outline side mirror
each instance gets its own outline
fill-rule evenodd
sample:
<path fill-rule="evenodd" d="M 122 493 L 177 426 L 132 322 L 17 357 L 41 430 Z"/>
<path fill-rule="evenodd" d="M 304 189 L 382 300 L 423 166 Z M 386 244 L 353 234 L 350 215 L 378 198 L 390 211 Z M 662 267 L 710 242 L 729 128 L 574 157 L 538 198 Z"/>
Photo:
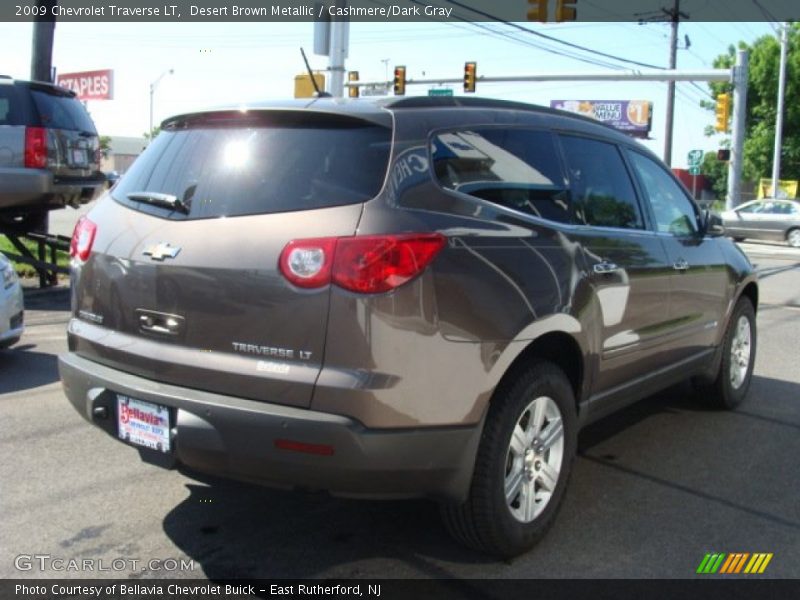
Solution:
<path fill-rule="evenodd" d="M 703 234 L 712 237 L 719 237 L 725 235 L 725 230 L 722 219 L 718 214 L 714 213 L 707 209 L 702 212 L 702 228 Z"/>

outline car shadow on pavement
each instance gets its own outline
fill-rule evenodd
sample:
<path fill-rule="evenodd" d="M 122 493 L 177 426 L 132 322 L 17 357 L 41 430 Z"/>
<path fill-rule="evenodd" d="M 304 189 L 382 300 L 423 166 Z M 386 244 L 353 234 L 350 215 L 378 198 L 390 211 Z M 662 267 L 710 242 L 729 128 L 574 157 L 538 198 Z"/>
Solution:
<path fill-rule="evenodd" d="M 466 549 L 450 538 L 440 521 L 436 503 L 427 501 L 364 501 L 333 498 L 325 494 L 279 491 L 186 472 L 195 482 L 187 484 L 189 496 L 164 517 L 163 530 L 181 551 L 194 560 L 211 580 L 235 578 L 359 578 L 412 577 L 453 578 L 448 563 L 457 571 L 481 573 L 481 577 L 507 577 L 509 564 Z M 650 484 L 684 494 L 706 504 L 733 509 L 793 530 L 799 527 L 788 515 L 763 510 L 732 497 L 681 483 L 680 479 L 648 469 L 607 454 L 607 447 L 621 442 L 628 452 L 654 454 L 659 465 L 668 461 L 670 451 L 657 436 L 645 436 L 637 448 L 622 440 L 640 428 L 661 428 L 663 439 L 674 439 L 684 435 L 686 423 L 702 417 L 715 424 L 719 419 L 729 419 L 727 430 L 736 428 L 741 419 L 751 419 L 784 435 L 794 435 L 799 423 L 782 417 L 790 399 L 800 397 L 800 384 L 755 376 L 748 400 L 737 412 L 719 412 L 704 406 L 688 383 L 674 386 L 587 427 L 579 436 L 579 456 L 584 477 L 588 470 L 603 473 L 609 468 L 619 472 L 625 481 L 647 480 Z M 570 493 L 588 484 L 572 480 L 565 514 L 556 521 L 567 538 L 590 526 L 586 520 L 598 510 L 596 495 Z M 570 541 L 556 537 L 543 541 L 539 549 L 564 547 Z M 738 480 L 736 462 L 732 458 L 731 473 L 721 475 Z M 702 448 L 703 436 L 695 432 L 696 439 L 686 442 Z M 695 457 L 699 465 L 708 459 L 698 452 Z M 536 548 L 524 560 L 536 560 Z"/>
<path fill-rule="evenodd" d="M 9 349 L 0 350 L 0 394 L 19 392 L 49 384 L 59 380 L 57 357 L 53 354 L 36 351 L 37 346 L 33 344 L 25 344 L 24 337 L 22 342 Z"/>
<path fill-rule="evenodd" d="M 680 383 L 636 403 L 620 411 L 591 424 L 579 433 L 578 455 L 582 455 L 623 431 L 631 428 L 640 422 L 659 414 L 669 413 L 694 412 L 713 414 L 715 413 L 756 420 L 794 429 L 800 430 L 800 418 L 793 407 L 800 396 L 800 384 L 790 381 L 774 379 L 754 374 L 748 394 L 744 402 L 732 412 L 714 408 L 703 402 L 699 392 L 695 390 L 689 381 Z M 778 414 L 793 414 L 795 418 L 783 419 L 772 415 L 777 410 Z M 767 400 L 771 410 L 765 412 L 764 405 Z"/>
<path fill-rule="evenodd" d="M 26 310 L 68 311 L 70 308 L 70 291 L 69 287 L 64 286 L 41 289 L 27 286 L 24 289 L 24 301 Z"/>
<path fill-rule="evenodd" d="M 426 556 L 464 564 L 482 565 L 493 561 L 460 546 L 449 537 L 441 523 L 436 503 L 424 500 L 394 501 L 374 501 L 334 498 L 326 494 L 283 491 L 187 473 L 191 477 L 209 484 L 187 484 L 190 496 L 166 516 L 163 524 L 165 532 L 179 548 L 198 563 L 208 579 L 251 578 L 304 578 L 317 577 L 356 578 L 385 577 L 386 573 L 378 573 L 363 568 L 360 563 L 380 558 L 398 568 L 397 577 L 418 576 L 436 578 L 451 577 Z"/>

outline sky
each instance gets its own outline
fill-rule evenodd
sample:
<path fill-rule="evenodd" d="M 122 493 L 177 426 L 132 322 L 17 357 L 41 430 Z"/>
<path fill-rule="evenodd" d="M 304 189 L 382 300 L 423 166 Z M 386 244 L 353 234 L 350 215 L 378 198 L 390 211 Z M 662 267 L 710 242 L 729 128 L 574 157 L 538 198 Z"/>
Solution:
<path fill-rule="evenodd" d="M 53 62 L 59 73 L 104 69 L 114 69 L 114 100 L 88 102 L 88 108 L 101 136 L 141 136 L 149 127 L 149 85 L 171 69 L 158 83 L 154 97 L 154 119 L 156 123 L 171 115 L 218 105 L 293 97 L 295 76 L 305 71 L 299 49 L 304 46 L 313 69 L 326 69 L 328 57 L 313 55 L 313 23 L 60 23 L 56 25 Z M 392 74 L 394 65 L 406 65 L 408 78 L 461 78 L 465 61 L 477 61 L 478 77 L 573 72 L 587 73 L 635 66 L 603 59 L 608 65 L 590 64 L 552 51 L 565 52 L 596 63 L 600 57 L 549 42 L 507 25 L 496 23 L 354 23 L 350 24 L 348 70 L 358 70 L 362 80 L 383 80 Z M 653 104 L 652 140 L 642 142 L 663 157 L 667 84 L 658 82 L 589 82 L 479 83 L 475 95 L 547 105 L 553 100 L 650 100 Z M 670 25 L 658 22 L 640 25 L 635 23 L 520 23 L 522 27 L 630 60 L 664 67 L 668 66 Z M 741 40 L 751 42 L 763 35 L 776 35 L 770 23 L 681 23 L 677 66 L 681 70 L 711 69 L 714 58 Z M 687 154 L 691 149 L 717 150 L 723 135 L 704 136 L 705 127 L 714 123 L 714 113 L 698 106 L 702 99 L 710 99 L 706 82 L 677 83 L 672 166 L 687 167 Z M 32 24 L 0 22 L 0 73 L 23 79 L 29 78 Z M 426 95 L 429 86 L 408 86 L 406 95 Z M 456 95 L 462 94 L 461 84 L 453 86 Z M 726 2 L 715 0 L 723 11 Z"/>

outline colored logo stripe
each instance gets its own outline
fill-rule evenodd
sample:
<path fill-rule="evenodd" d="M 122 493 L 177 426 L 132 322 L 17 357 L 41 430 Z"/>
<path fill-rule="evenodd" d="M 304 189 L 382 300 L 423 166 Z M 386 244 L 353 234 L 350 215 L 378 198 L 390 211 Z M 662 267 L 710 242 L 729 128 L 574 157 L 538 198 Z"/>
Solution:
<path fill-rule="evenodd" d="M 745 574 L 762 574 L 773 557 L 773 553 L 708 553 L 704 557 L 697 569 L 697 574 L 738 574 L 743 572 Z"/>
<path fill-rule="evenodd" d="M 743 567 L 747 558 L 750 556 L 749 553 L 734 553 L 729 555 L 722 567 L 719 573 L 728 574 L 739 573 Z"/>
<path fill-rule="evenodd" d="M 697 570 L 697 573 L 708 574 L 716 573 L 726 555 L 725 553 L 715 553 L 713 554 L 706 554 L 703 560 Z"/>
<path fill-rule="evenodd" d="M 753 555 L 744 572 L 747 573 L 755 573 L 759 574 L 763 573 L 773 556 L 773 553 L 758 553 Z"/>

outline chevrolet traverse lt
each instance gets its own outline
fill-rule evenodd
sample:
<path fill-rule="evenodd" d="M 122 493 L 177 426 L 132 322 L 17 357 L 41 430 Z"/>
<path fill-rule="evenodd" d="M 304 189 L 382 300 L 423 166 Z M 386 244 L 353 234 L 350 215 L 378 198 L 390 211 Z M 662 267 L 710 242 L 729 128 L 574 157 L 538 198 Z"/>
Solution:
<path fill-rule="evenodd" d="M 569 478 L 579 427 L 689 376 L 704 390 L 700 397 L 723 409 L 737 406 L 748 391 L 755 355 L 758 288 L 750 262 L 724 234 L 718 217 L 702 212 L 664 164 L 637 143 L 596 121 L 530 105 L 473 98 L 404 98 L 372 102 L 327 99 L 184 114 L 164 121 L 162 131 L 125 176 L 77 225 L 72 242 L 72 316 L 68 326 L 69 351 L 59 359 L 66 396 L 85 419 L 139 450 L 144 459 L 273 486 L 326 490 L 337 495 L 372 498 L 429 497 L 440 500 L 448 529 L 463 543 L 498 556 L 513 556 L 530 548 L 553 521 Z"/>

